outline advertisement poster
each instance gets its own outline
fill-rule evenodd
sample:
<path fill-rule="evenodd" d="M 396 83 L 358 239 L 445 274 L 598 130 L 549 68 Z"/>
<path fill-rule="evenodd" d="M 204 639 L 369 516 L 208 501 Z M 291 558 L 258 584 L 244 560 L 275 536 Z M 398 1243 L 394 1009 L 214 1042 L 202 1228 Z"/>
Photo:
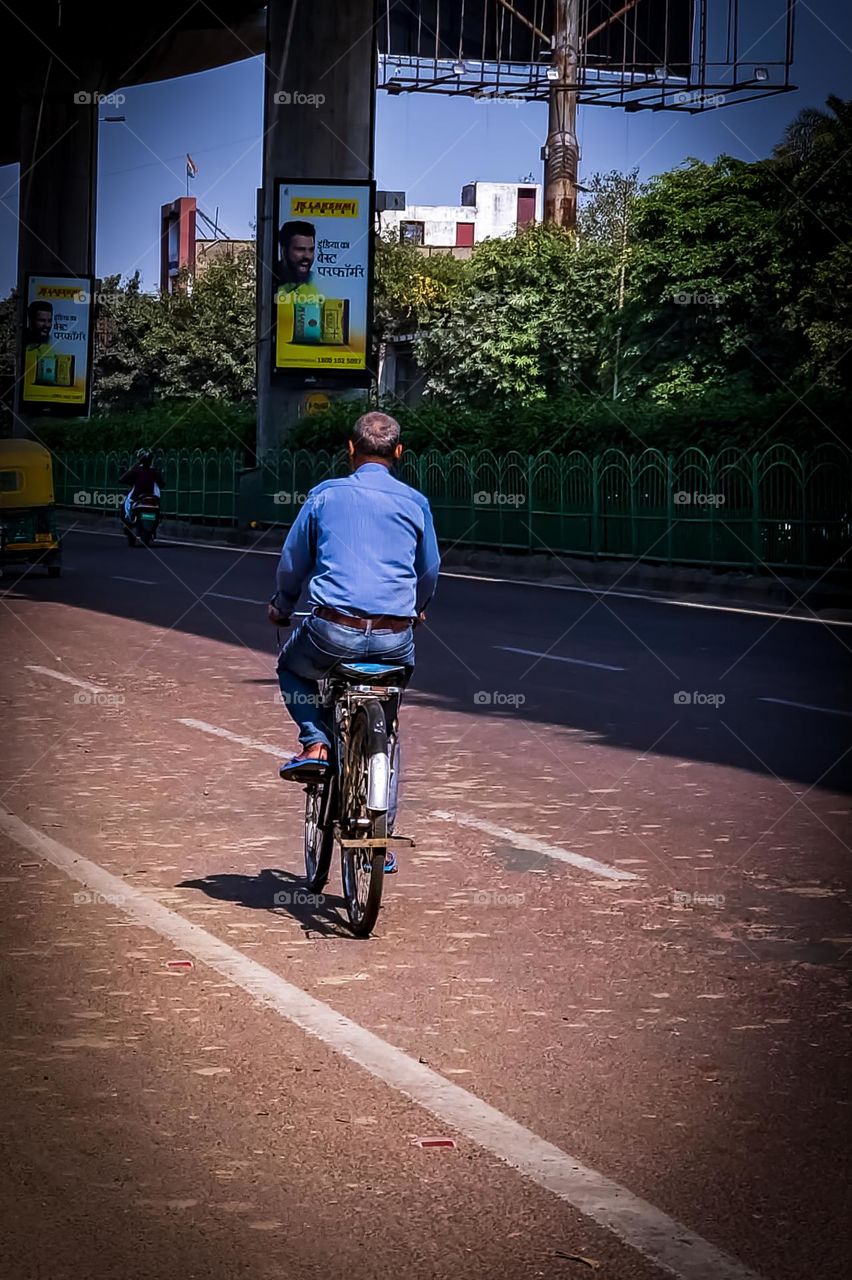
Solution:
<path fill-rule="evenodd" d="M 372 264 L 373 248 L 373 184 L 368 182 L 279 181 L 276 188 L 275 214 L 274 369 L 279 374 L 302 375 L 307 382 L 339 379 L 357 385 L 369 385 Z"/>
<path fill-rule="evenodd" d="M 87 416 L 90 402 L 93 280 L 89 278 L 29 275 L 27 282 L 25 325 L 23 337 L 23 355 L 22 408 L 39 407 L 49 412 Z"/>

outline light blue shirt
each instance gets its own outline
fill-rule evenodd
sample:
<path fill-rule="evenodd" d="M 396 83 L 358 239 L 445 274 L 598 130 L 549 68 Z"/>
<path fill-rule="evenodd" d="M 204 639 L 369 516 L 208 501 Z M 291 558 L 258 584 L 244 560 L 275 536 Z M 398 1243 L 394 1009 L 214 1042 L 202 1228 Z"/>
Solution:
<path fill-rule="evenodd" d="M 347 477 L 323 482 L 311 490 L 287 536 L 277 570 L 277 608 L 288 617 L 294 609 L 307 580 L 309 605 L 325 605 L 355 616 L 413 617 L 425 608 L 434 593 L 441 561 L 429 503 L 423 494 L 395 478 L 386 467 L 378 463 L 365 463 Z"/>

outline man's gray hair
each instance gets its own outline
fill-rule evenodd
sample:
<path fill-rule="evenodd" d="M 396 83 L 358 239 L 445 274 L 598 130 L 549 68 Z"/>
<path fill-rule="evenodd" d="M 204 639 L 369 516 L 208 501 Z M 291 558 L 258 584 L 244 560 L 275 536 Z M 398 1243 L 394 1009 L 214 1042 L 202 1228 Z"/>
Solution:
<path fill-rule="evenodd" d="M 400 439 L 400 428 L 398 422 L 392 417 L 380 411 L 370 411 L 359 418 L 352 429 L 351 437 L 356 453 L 383 458 L 391 458 Z"/>

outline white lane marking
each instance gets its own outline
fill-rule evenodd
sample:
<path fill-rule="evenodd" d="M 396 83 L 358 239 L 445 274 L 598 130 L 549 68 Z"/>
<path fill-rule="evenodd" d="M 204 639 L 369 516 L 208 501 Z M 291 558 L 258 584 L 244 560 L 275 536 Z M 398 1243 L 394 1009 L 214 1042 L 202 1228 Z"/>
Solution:
<path fill-rule="evenodd" d="M 104 688 L 69 675 L 43 666 L 32 664 L 27 664 L 27 669 L 77 687 L 94 694 L 102 694 L 106 692 Z"/>
<path fill-rule="evenodd" d="M 274 551 L 265 549 L 236 547 L 224 544 L 210 543 L 188 539 L 169 538 L 158 534 L 156 541 L 157 547 L 172 546 L 207 549 L 215 551 L 238 553 L 241 557 L 245 555 L 256 555 L 280 557 L 280 551 Z M 71 529 L 64 529 L 63 533 L 124 539 L 125 535 L 121 533 L 78 527 Z M 285 532 L 282 526 L 281 534 L 283 543 Z"/>
<path fill-rule="evenodd" d="M 847 717 L 852 717 L 852 711 L 836 708 L 831 708 L 823 707 L 811 704 L 805 704 L 780 698 L 766 697 L 761 697 L 759 701 L 770 703 L 829 714 Z"/>
<path fill-rule="evenodd" d="M 508 585 L 637 600 L 655 604 L 746 615 L 755 617 L 820 624 L 824 626 L 852 627 L 852 621 L 829 619 L 786 612 L 684 600 L 621 590 L 542 582 L 462 573 L 440 570 L 441 577 L 500 585 Z M 280 559 L 280 552 L 254 548 L 245 548 L 187 540 L 169 539 L 160 537 L 157 544 L 206 549 L 241 555 L 258 555 Z M 67 532 L 77 534 L 123 538 L 122 534 L 88 529 L 76 528 Z"/>
<path fill-rule="evenodd" d="M 617 672 L 626 671 L 625 667 L 600 663 L 547 653 L 509 646 L 495 645 L 494 649 L 550 660 Z"/>
<path fill-rule="evenodd" d="M 113 579 L 143 585 L 160 585 L 156 580 L 148 580 L 135 577 L 120 575 L 112 575 Z"/>
<path fill-rule="evenodd" d="M 594 873 L 599 876 L 618 881 L 634 881 L 642 878 L 636 874 L 618 869 L 589 857 L 548 843 L 520 832 L 472 816 L 444 811 L 433 811 L 430 816 L 442 820 L 468 826 L 504 840 L 520 849 L 528 850 Z"/>
<path fill-rule="evenodd" d="M 707 610 L 789 621 L 816 623 L 826 626 L 839 626 L 852 627 L 852 621 L 830 619 L 801 614 L 783 613 L 772 610 L 685 600 L 630 591 L 565 584 L 560 584 L 458 573 L 442 570 L 439 576 L 474 581 L 594 595 L 600 597 L 607 597 L 637 600 L 650 603 L 702 610 Z"/>
<path fill-rule="evenodd" d="M 257 740 L 236 734 L 203 721 L 190 718 L 178 719 L 180 724 L 235 743 L 239 745 L 252 748 L 275 757 L 280 760 L 288 757 L 293 753 L 286 748 L 270 746 Z"/>
<path fill-rule="evenodd" d="M 115 902 L 119 909 L 247 992 L 254 1000 L 305 1031 L 461 1133 L 512 1168 L 572 1206 L 680 1280 L 759 1280 L 756 1274 L 693 1231 L 449 1080 L 255 961 L 76 852 L 31 827 L 0 806 L 0 830 L 23 849 L 42 858 L 83 885 Z"/>
<path fill-rule="evenodd" d="M 269 601 L 259 600 L 245 597 L 214 592 L 205 592 L 201 599 L 213 598 L 239 602 L 248 604 L 261 606 L 269 603 Z"/>

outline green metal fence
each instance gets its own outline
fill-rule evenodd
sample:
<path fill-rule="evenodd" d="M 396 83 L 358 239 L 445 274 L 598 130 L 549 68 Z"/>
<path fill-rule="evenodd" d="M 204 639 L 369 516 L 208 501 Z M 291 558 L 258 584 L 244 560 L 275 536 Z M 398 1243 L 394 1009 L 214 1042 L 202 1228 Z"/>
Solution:
<path fill-rule="evenodd" d="M 599 454 L 535 455 L 428 451 L 403 455 L 398 474 L 429 497 L 441 543 L 709 566 L 826 569 L 844 561 L 852 541 L 852 455 L 839 445 L 826 444 L 806 454 L 780 444 L 752 454 L 731 447 L 711 456 L 694 447 L 673 455 L 650 449 L 633 456 L 612 448 Z M 346 455 L 282 450 L 263 456 L 255 468 L 246 468 L 238 451 L 175 451 L 158 458 L 166 479 L 165 515 L 227 524 L 290 525 L 313 484 L 346 471 Z M 106 511 L 121 493 L 117 479 L 130 461 L 128 454 L 62 455 L 56 467 L 57 501 Z"/>
<path fill-rule="evenodd" d="M 162 498 L 163 513 L 168 517 L 231 524 L 237 523 L 238 511 L 239 475 L 245 466 L 243 453 L 237 450 L 173 450 L 155 453 L 155 464 L 162 472 L 165 482 Z M 92 454 L 59 452 L 54 459 L 54 482 L 57 504 L 107 513 L 116 511 L 128 490 L 119 483 L 120 476 L 133 465 L 134 456 L 131 452 L 112 451 Z"/>

